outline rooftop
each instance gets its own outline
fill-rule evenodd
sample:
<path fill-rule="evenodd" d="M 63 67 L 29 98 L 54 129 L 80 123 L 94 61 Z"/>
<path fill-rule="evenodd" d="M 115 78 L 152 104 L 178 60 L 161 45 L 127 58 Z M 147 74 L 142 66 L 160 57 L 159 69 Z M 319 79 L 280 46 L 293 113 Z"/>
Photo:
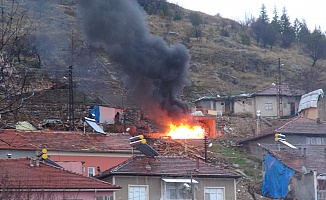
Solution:
<path fill-rule="evenodd" d="M 101 190 L 99 189 L 112 190 L 110 191 L 121 189 L 121 186 L 116 186 L 111 184 L 94 178 L 88 177 L 52 166 L 42 162 L 41 161 L 39 167 L 35 166 L 31 167 L 29 158 L 20 158 L 18 159 L 0 159 L 0 175 L 1 179 L 0 186 L 1 188 L 20 189 L 76 189 L 80 190 L 93 189 Z"/>
<path fill-rule="evenodd" d="M 281 84 L 280 87 L 281 95 L 288 96 L 299 96 L 302 97 L 300 96 L 306 93 L 302 90 L 295 90 L 290 88 L 289 85 L 285 84 Z M 259 96 L 262 95 L 278 95 L 278 85 L 276 84 L 271 84 L 271 85 L 262 90 L 260 90 L 254 93 L 253 95 Z"/>
<path fill-rule="evenodd" d="M 172 157 L 158 156 L 153 158 L 151 157 L 139 156 L 135 156 L 117 166 L 111 168 L 103 172 L 98 178 L 104 178 L 112 175 L 149 176 L 189 176 L 188 171 L 193 171 L 193 176 L 210 177 L 239 178 L 241 176 L 235 172 L 217 166 L 202 162 L 202 161 L 185 157 Z M 150 165 L 150 170 L 146 169 L 146 165 Z M 197 161 L 198 163 L 198 169 L 197 166 Z"/>
<path fill-rule="evenodd" d="M 312 170 L 316 170 L 318 174 L 322 173 L 326 173 L 326 153 L 325 148 L 326 150 L 326 145 L 296 145 L 297 149 L 293 149 L 283 145 L 279 149 L 277 145 L 273 144 L 263 144 L 262 146 L 270 153 L 279 160 L 285 165 L 294 170 L 298 172 L 302 172 L 302 168 L 305 167 L 308 171 Z"/>
<path fill-rule="evenodd" d="M 111 133 L 104 136 L 104 135 L 97 133 L 89 133 L 83 134 L 83 132 L 52 131 L 45 130 L 29 131 L 24 131 L 5 129 L 0 131 L 0 147 L 3 149 L 17 149 L 32 150 L 46 148 L 49 150 L 74 151 L 101 151 L 105 152 L 110 151 L 131 151 L 131 148 L 129 144 L 130 134 L 126 133 Z"/>

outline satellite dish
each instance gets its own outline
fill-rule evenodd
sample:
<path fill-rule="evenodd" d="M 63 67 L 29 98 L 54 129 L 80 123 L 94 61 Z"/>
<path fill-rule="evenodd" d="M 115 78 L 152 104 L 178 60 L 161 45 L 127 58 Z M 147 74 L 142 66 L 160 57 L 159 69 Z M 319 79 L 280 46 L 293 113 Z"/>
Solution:
<path fill-rule="evenodd" d="M 128 128 L 126 128 L 127 133 L 130 129 L 129 126 Z"/>
<path fill-rule="evenodd" d="M 302 172 L 303 174 L 307 174 L 308 173 L 306 167 L 304 166 L 302 166 Z"/>
<path fill-rule="evenodd" d="M 212 147 L 212 143 L 209 143 L 208 147 Z"/>

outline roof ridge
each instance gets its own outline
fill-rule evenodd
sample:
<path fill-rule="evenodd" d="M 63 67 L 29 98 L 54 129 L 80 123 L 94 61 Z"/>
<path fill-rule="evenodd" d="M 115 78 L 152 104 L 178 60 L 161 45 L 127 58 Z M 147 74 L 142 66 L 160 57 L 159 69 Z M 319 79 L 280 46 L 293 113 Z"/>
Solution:
<path fill-rule="evenodd" d="M 129 158 L 123 162 L 119 164 L 104 171 L 104 172 L 107 171 L 111 172 L 116 171 L 120 169 L 127 164 L 134 160 L 138 157 L 141 157 L 139 156 L 134 156 Z"/>
<path fill-rule="evenodd" d="M 283 125 L 277 128 L 275 131 L 279 131 L 277 130 L 281 129 L 291 123 L 292 123 L 302 117 L 300 116 L 298 116 L 294 118 L 288 122 L 287 122 Z"/>

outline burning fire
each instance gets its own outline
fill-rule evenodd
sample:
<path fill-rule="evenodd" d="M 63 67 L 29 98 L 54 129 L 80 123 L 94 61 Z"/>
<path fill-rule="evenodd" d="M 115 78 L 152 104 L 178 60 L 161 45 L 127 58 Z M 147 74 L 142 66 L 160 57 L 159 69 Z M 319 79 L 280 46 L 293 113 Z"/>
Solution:
<path fill-rule="evenodd" d="M 181 124 L 178 126 L 179 125 L 170 124 L 170 130 L 167 135 L 168 136 L 169 136 L 173 139 L 200 139 L 204 138 L 205 134 L 205 129 L 198 125 L 191 126 L 186 124 L 187 125 Z"/>

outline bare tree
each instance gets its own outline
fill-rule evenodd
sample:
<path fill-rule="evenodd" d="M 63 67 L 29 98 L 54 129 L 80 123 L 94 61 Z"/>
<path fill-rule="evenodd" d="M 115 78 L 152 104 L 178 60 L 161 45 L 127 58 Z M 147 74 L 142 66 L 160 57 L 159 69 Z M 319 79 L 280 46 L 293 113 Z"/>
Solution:
<path fill-rule="evenodd" d="M 26 52 L 32 52 L 32 49 L 28 50 L 26 49 L 30 48 L 29 41 L 33 28 L 33 21 L 29 18 L 28 11 L 20 6 L 18 0 L 9 0 L 7 1 L 1 1 L 0 16 L 1 14 L 0 25 L 0 114 L 4 114 L 11 113 L 20 109 L 23 105 L 24 101 L 33 95 L 33 88 L 28 83 L 33 74 L 34 73 L 29 72 L 29 68 L 27 64 L 22 62 L 22 55 L 26 55 Z"/>

